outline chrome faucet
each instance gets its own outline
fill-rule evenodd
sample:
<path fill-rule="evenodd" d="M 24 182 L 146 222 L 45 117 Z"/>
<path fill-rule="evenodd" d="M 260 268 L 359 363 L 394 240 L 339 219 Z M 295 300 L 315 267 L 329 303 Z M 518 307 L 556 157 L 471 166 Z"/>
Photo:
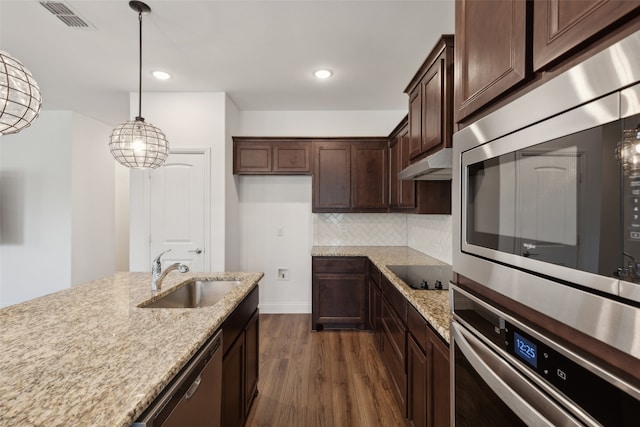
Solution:
<path fill-rule="evenodd" d="M 161 256 L 172 250 L 170 249 L 161 253 L 155 257 L 152 263 L 152 272 L 151 291 L 159 291 L 161 288 L 162 282 L 168 273 L 172 271 L 177 269 L 181 273 L 185 273 L 189 271 L 189 267 L 187 265 L 180 263 L 175 263 L 169 266 L 162 272 L 162 265 L 160 260 Z"/>

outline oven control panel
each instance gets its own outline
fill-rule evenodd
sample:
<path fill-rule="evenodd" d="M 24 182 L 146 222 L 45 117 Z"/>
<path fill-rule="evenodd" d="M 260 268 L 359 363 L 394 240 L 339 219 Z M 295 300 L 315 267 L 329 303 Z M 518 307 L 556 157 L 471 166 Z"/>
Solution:
<path fill-rule="evenodd" d="M 606 421 L 603 425 L 625 425 L 619 417 L 624 417 L 624 414 L 614 414 L 609 409 L 615 406 L 613 402 L 609 405 L 602 405 L 603 401 L 615 400 L 619 404 L 624 401 L 623 407 L 640 409 L 640 402 L 630 398 L 609 383 L 552 348 L 536 339 L 508 322 L 505 322 L 504 335 L 505 339 L 503 349 L 514 357 L 523 362 L 526 367 L 535 372 L 571 400 L 577 403 L 584 408 L 588 408 L 588 412 L 595 418 L 601 421 Z"/>

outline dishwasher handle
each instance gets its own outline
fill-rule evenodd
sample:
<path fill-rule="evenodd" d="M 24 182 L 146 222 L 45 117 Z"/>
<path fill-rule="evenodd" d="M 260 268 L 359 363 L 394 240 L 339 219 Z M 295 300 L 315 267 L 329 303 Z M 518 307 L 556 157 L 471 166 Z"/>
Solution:
<path fill-rule="evenodd" d="M 470 332 L 455 321 L 450 324 L 453 346 L 459 349 L 477 373 L 506 405 L 521 419 L 529 426 L 544 427 L 564 426 L 579 427 L 585 425 L 578 421 L 531 383 L 506 361 L 494 353 L 483 343 Z"/>
<path fill-rule="evenodd" d="M 202 374 L 200 374 L 194 381 L 188 389 L 184 395 L 184 399 L 187 400 L 191 399 L 191 398 L 195 393 L 200 385 L 202 380 Z"/>

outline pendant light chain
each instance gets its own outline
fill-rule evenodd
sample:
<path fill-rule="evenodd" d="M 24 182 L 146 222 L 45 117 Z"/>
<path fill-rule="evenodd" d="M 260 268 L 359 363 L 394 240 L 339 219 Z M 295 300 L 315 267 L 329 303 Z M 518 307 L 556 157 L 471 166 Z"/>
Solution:
<path fill-rule="evenodd" d="M 130 1 L 129 6 L 138 13 L 139 25 L 139 71 L 138 114 L 135 119 L 123 123 L 114 129 L 111 135 L 109 145 L 111 153 L 119 163 L 127 167 L 144 169 L 160 167 L 165 161 L 169 152 L 169 144 L 164 134 L 161 130 L 150 123 L 145 121 L 142 114 L 142 14 L 152 11 L 147 5 L 139 1 Z"/>
<path fill-rule="evenodd" d="M 139 91 L 138 95 L 139 95 L 138 105 L 139 109 L 137 119 L 144 120 L 142 117 L 142 12 L 140 11 L 138 15 L 139 17 Z"/>

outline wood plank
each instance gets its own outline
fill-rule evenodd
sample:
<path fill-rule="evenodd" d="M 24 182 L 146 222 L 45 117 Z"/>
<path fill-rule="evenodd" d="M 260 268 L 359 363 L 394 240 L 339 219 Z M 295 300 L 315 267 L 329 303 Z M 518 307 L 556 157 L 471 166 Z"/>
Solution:
<path fill-rule="evenodd" d="M 260 320 L 260 349 L 261 375 L 258 386 L 259 392 L 245 426 L 252 427 L 304 426 L 309 427 L 370 427 L 381 426 L 390 427 L 406 425 L 394 397 L 387 372 L 375 346 L 373 335 L 367 332 L 340 330 L 311 332 L 311 314 L 288 314 L 282 315 L 262 314 Z"/>

